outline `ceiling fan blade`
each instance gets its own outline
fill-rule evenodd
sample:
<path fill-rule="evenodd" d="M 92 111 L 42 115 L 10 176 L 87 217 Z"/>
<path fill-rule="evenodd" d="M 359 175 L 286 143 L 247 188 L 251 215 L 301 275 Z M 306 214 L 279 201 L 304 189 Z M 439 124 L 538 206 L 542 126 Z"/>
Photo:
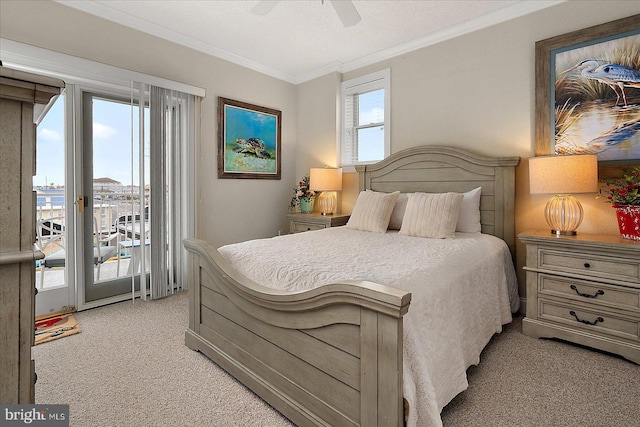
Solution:
<path fill-rule="evenodd" d="M 260 0 L 251 10 L 252 13 L 258 15 L 263 16 L 265 15 L 275 8 L 275 6 L 281 1 L 277 0 Z"/>
<path fill-rule="evenodd" d="M 331 0 L 331 3 L 337 14 L 345 27 L 349 27 L 355 25 L 360 22 L 361 18 L 351 0 Z"/>

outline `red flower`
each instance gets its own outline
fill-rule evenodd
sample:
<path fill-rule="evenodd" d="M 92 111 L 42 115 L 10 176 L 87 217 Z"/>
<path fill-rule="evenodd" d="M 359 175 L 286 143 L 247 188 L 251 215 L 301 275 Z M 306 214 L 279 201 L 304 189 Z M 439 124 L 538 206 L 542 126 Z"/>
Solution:
<path fill-rule="evenodd" d="M 613 205 L 636 206 L 640 206 L 640 167 L 636 167 L 629 173 L 624 175 L 623 177 L 604 180 L 607 184 L 611 186 L 608 190 L 607 198 L 611 203 Z"/>

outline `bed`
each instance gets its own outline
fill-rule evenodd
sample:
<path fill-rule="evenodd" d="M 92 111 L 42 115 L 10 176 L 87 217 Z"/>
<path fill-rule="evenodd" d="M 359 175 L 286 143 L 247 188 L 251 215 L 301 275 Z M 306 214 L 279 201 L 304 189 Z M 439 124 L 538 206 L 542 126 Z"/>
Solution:
<path fill-rule="evenodd" d="M 202 240 L 187 239 L 184 243 L 189 255 L 190 318 L 184 341 L 189 348 L 199 350 L 299 426 L 364 426 L 441 425 L 439 414 L 443 406 L 467 386 L 465 368 L 478 363 L 481 350 L 502 325 L 511 321 L 511 315 L 519 306 L 513 266 L 514 245 L 514 173 L 519 157 L 484 157 L 455 147 L 425 146 L 403 150 L 374 165 L 358 166 L 360 189 L 368 194 L 471 192 L 480 187 L 480 233 L 455 232 L 454 239 L 425 239 L 394 230 L 378 233 L 340 227 L 218 247 Z M 391 253 L 397 255 L 388 263 L 380 260 Z"/>

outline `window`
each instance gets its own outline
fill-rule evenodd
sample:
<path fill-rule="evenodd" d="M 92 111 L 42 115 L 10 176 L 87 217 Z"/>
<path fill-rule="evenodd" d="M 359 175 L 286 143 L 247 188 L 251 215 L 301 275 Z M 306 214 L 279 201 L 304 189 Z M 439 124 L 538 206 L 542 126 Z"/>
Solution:
<path fill-rule="evenodd" d="M 338 148 L 340 166 L 345 167 L 376 162 L 386 158 L 390 152 L 390 68 L 378 72 L 347 81 L 342 83 L 342 137 Z"/>

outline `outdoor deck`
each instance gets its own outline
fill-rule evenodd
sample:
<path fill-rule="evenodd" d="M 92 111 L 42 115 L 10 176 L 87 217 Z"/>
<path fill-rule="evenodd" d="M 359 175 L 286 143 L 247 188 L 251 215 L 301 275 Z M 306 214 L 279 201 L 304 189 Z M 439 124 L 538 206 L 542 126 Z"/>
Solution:
<path fill-rule="evenodd" d="M 65 286 L 65 267 L 56 267 L 46 269 L 42 288 L 40 288 L 41 273 L 40 268 L 36 268 L 35 282 L 38 289 L 48 289 Z M 117 277 L 125 277 L 130 275 L 127 272 L 132 258 L 121 258 L 120 263 L 120 275 L 117 274 L 117 260 L 115 259 L 109 260 L 101 265 L 100 276 L 100 281 L 104 281 L 113 279 Z M 94 267 L 94 272 L 97 270 Z M 149 269 L 147 265 L 147 272 Z"/>
<path fill-rule="evenodd" d="M 131 276 L 132 272 L 140 272 L 140 235 L 146 236 L 147 248 L 149 244 L 150 228 L 148 205 L 148 193 L 145 189 L 145 195 L 131 193 L 131 188 L 122 186 L 116 181 L 105 183 L 106 178 L 94 179 L 94 199 L 92 204 L 93 218 L 93 240 L 94 248 L 100 245 L 100 252 L 94 252 L 95 261 L 100 263 L 100 274 L 98 280 L 97 267 L 94 267 L 96 282 Z M 36 233 L 36 246 L 47 255 L 47 266 L 44 270 L 44 279 L 41 284 L 41 269 L 39 265 L 40 261 L 36 263 L 36 286 L 39 290 L 65 286 L 65 264 L 69 263 L 64 254 L 67 244 L 66 229 L 71 226 L 68 221 L 65 205 L 65 194 L 63 188 L 38 188 L 36 215 L 37 220 Z M 149 257 L 147 253 L 147 271 L 149 271 Z"/>

